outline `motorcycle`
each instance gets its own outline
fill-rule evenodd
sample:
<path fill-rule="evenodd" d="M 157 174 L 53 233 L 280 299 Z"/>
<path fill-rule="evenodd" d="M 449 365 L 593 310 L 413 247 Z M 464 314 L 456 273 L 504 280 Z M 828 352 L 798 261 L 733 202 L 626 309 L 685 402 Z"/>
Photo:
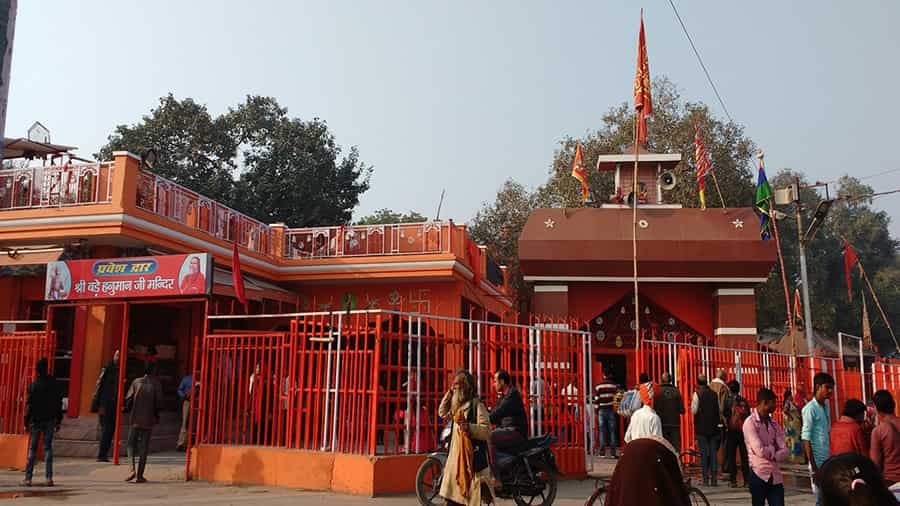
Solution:
<path fill-rule="evenodd" d="M 549 446 L 557 441 L 554 437 L 548 435 L 526 440 L 512 449 L 495 450 L 491 464 L 492 475 L 500 482 L 500 487 L 493 490 L 499 498 L 513 499 L 518 506 L 549 506 L 554 502 L 557 491 L 557 478 L 559 471 Z M 416 477 L 416 494 L 421 506 L 436 506 L 444 502 L 438 496 L 448 455 L 453 424 L 447 424 L 441 432 L 439 449 L 428 456 L 419 468 Z"/>

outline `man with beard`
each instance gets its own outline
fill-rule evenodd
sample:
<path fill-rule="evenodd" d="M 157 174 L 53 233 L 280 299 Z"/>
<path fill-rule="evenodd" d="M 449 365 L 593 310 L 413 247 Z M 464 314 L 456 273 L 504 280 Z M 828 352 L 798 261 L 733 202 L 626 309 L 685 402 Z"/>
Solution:
<path fill-rule="evenodd" d="M 440 496 L 444 498 L 448 505 L 458 505 L 479 506 L 484 495 L 493 500 L 493 492 L 490 488 L 490 469 L 488 465 L 488 439 L 490 435 L 490 421 L 488 411 L 482 402 L 476 397 L 474 379 L 468 371 L 460 370 L 453 375 L 451 388 L 444 396 L 439 406 L 438 414 L 445 420 L 450 419 L 453 423 L 450 447 L 441 482 Z"/>

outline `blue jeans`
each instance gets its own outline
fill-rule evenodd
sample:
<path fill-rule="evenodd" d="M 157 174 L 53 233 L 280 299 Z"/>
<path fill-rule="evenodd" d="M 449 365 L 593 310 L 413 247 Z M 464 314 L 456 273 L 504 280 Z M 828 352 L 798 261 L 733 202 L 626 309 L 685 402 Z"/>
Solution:
<path fill-rule="evenodd" d="M 30 481 L 32 479 L 34 467 L 40 441 L 39 436 L 43 433 L 43 440 L 45 464 L 45 475 L 47 480 L 51 480 L 53 476 L 52 465 L 53 467 L 53 456 L 52 445 L 56 424 L 53 420 L 49 421 L 32 423 L 30 431 L 30 441 L 25 473 L 25 479 Z"/>
<path fill-rule="evenodd" d="M 719 448 L 721 436 L 717 434 L 710 436 L 703 436 L 698 434 L 696 437 L 701 455 L 701 461 L 702 475 L 705 482 L 708 479 L 716 479 L 718 470 L 717 461 L 717 452 Z"/>
<path fill-rule="evenodd" d="M 616 455 L 618 443 L 617 414 L 610 408 L 600 408 L 598 412 L 598 425 L 599 429 L 598 448 L 602 453 L 607 442 L 607 434 L 609 434 L 609 446 L 613 455 Z"/>
<path fill-rule="evenodd" d="M 751 470 L 749 476 L 748 485 L 752 498 L 752 506 L 763 506 L 767 501 L 769 506 L 784 506 L 784 488 L 783 484 L 774 484 L 771 476 L 768 481 L 763 481 L 756 473 Z"/>

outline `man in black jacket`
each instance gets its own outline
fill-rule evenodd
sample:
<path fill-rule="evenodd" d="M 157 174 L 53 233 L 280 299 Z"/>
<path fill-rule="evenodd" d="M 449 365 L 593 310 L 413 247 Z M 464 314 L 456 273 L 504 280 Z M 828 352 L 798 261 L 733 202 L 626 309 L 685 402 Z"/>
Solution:
<path fill-rule="evenodd" d="M 119 391 L 119 360 L 120 354 L 118 350 L 114 354 L 113 358 L 101 371 L 96 383 L 91 406 L 91 413 L 99 413 L 101 429 L 101 436 L 97 462 L 108 462 L 108 455 L 111 447 L 116 425 L 118 395 Z"/>
<path fill-rule="evenodd" d="M 24 420 L 25 426 L 30 434 L 30 441 L 23 486 L 31 486 L 36 455 L 40 441 L 39 437 L 43 435 L 45 463 L 45 474 L 48 488 L 53 486 L 53 436 L 60 426 L 63 414 L 61 389 L 55 378 L 49 375 L 47 358 L 41 358 L 36 365 L 37 379 L 28 387 Z"/>
<path fill-rule="evenodd" d="M 490 420 L 491 424 L 501 427 L 514 427 L 522 439 L 527 439 L 527 425 L 524 404 L 520 392 L 512 385 L 510 376 L 507 371 L 500 369 L 494 375 L 494 385 L 497 392 L 500 395 L 500 399 L 490 415 Z"/>
<path fill-rule="evenodd" d="M 669 373 L 663 373 L 661 377 L 661 385 L 660 392 L 656 398 L 654 404 L 654 408 L 661 420 L 663 437 L 671 443 L 675 450 L 681 452 L 680 435 L 681 417 L 685 412 L 684 402 L 680 392 L 673 384 Z"/>

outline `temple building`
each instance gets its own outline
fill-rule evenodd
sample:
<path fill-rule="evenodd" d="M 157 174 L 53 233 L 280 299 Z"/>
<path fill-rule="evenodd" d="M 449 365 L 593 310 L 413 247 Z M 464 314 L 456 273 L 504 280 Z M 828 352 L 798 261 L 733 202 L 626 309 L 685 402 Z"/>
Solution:
<path fill-rule="evenodd" d="M 760 239 L 758 218 L 753 208 L 689 208 L 665 203 L 666 192 L 678 182 L 674 175 L 682 155 L 650 153 L 642 149 L 638 157 L 637 236 L 638 284 L 641 335 L 646 340 L 692 343 L 744 348 L 755 347 L 757 334 L 754 287 L 765 282 L 777 258 L 774 243 Z M 597 378 L 602 367 L 610 368 L 619 384 L 631 384 L 637 376 L 635 357 L 635 319 L 633 273 L 632 219 L 634 150 L 630 146 L 621 153 L 598 156 L 597 170 L 613 172 L 616 191 L 600 208 L 537 209 L 530 216 L 519 239 L 519 259 L 525 279 L 533 288 L 533 309 L 538 314 L 564 316 L 586 324 L 594 336 L 593 365 Z"/>

